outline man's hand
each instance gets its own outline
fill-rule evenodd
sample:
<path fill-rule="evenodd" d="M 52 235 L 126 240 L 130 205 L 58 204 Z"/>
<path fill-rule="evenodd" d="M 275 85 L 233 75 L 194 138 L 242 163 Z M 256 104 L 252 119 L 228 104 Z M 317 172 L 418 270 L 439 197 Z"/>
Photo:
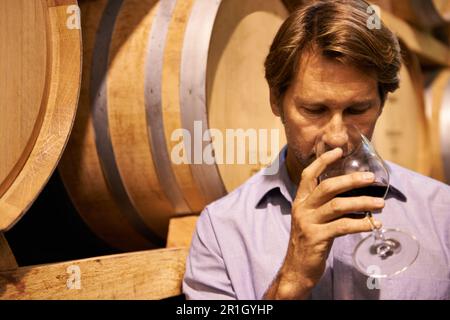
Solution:
<path fill-rule="evenodd" d="M 287 253 L 283 264 L 275 280 L 267 291 L 265 297 L 269 299 L 300 299 L 308 297 L 312 289 L 319 281 L 325 269 L 326 260 L 333 242 L 334 238 L 348 234 L 371 231 L 371 225 L 367 218 L 361 219 L 354 219 L 343 216 L 349 213 L 356 212 L 377 210 L 384 207 L 384 199 L 366 196 L 358 197 L 340 198 L 335 196 L 349 190 L 369 185 L 374 182 L 374 175 L 368 172 L 351 174 L 327 179 L 318 184 L 317 179 L 327 166 L 342 156 L 342 150 L 337 148 L 322 155 L 303 170 L 297 194 L 292 206 L 291 230 Z M 379 222 L 375 221 L 376 226 L 382 226 Z"/>

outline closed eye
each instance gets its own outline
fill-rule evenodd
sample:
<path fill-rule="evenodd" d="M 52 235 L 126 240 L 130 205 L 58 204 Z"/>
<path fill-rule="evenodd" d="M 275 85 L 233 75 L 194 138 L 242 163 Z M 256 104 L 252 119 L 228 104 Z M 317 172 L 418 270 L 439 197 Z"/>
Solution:
<path fill-rule="evenodd" d="M 347 113 L 353 115 L 359 115 L 364 113 L 370 109 L 370 106 L 366 107 L 358 108 L 348 108 L 344 111 Z"/>
<path fill-rule="evenodd" d="M 328 110 L 324 107 L 312 108 L 305 107 L 300 108 L 306 113 L 312 115 L 319 115 L 323 114 Z"/>

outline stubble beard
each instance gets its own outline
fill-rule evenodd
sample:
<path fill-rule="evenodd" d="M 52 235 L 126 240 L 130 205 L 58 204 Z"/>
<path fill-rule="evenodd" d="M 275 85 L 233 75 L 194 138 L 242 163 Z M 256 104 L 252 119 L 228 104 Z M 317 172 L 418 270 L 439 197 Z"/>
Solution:
<path fill-rule="evenodd" d="M 285 121 L 283 115 L 281 118 L 283 123 L 288 144 L 288 152 L 292 152 L 297 163 L 302 170 L 310 165 L 315 159 L 315 153 L 308 153 L 304 152 L 301 148 L 301 144 L 296 142 L 299 141 L 295 137 L 291 128 L 289 124 Z"/>

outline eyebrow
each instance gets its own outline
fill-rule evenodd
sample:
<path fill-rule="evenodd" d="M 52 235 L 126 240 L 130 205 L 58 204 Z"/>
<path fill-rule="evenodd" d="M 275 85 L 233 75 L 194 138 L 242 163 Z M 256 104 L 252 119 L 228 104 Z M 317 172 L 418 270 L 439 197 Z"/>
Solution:
<path fill-rule="evenodd" d="M 336 104 L 335 102 L 331 101 L 315 102 L 317 101 L 307 101 L 302 99 L 298 97 L 294 97 L 294 101 L 296 105 L 314 107 L 325 107 L 331 104 L 331 105 Z M 365 107 L 374 103 L 375 99 L 363 99 L 365 100 L 355 101 L 350 104 L 345 107 L 347 108 L 355 108 Z"/>

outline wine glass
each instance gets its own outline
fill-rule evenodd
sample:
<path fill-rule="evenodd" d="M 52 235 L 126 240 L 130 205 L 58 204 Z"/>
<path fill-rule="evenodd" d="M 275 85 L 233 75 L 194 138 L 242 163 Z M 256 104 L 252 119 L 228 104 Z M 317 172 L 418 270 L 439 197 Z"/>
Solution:
<path fill-rule="evenodd" d="M 368 196 L 385 198 L 389 189 L 389 171 L 385 163 L 375 150 L 368 138 L 364 136 L 355 125 L 347 125 L 345 134 L 330 136 L 325 133 L 317 137 L 315 145 L 315 152 L 317 157 L 324 153 L 337 147 L 343 149 L 343 156 L 328 166 L 319 177 L 319 182 L 329 178 L 356 172 L 372 172 L 375 176 L 375 182 L 368 186 L 347 191 L 337 195 L 337 197 L 349 197 Z M 374 278 L 382 278 L 395 275 L 407 269 L 417 258 L 419 251 L 419 244 L 415 237 L 398 229 L 375 228 L 372 217 L 372 211 L 354 213 L 346 216 L 354 218 L 367 216 L 372 226 L 372 233 L 360 241 L 353 251 L 353 263 L 360 272 Z"/>

